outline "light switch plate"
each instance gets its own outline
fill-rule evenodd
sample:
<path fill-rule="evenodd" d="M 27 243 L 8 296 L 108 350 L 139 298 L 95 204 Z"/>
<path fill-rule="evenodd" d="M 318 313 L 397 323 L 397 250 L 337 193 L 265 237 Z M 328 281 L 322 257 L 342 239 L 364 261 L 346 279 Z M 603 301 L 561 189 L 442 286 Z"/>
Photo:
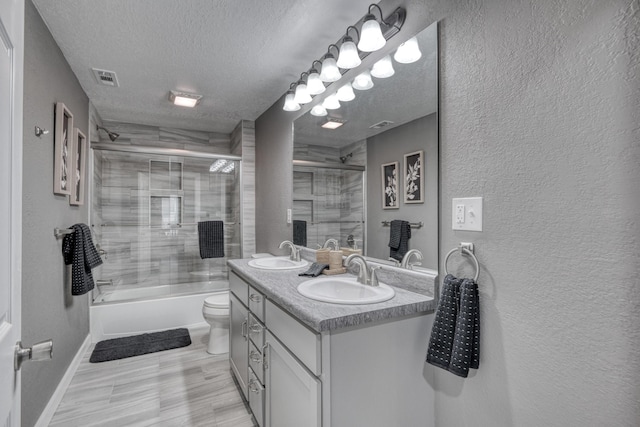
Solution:
<path fill-rule="evenodd" d="M 452 199 L 452 229 L 455 230 L 478 231 L 482 231 L 482 197 L 474 197 L 470 198 L 456 198 Z"/>

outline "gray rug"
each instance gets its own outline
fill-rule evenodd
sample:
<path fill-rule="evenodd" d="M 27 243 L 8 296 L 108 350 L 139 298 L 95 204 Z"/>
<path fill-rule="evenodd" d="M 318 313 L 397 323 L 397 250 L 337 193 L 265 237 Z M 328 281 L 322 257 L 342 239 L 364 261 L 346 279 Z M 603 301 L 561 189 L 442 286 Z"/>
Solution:
<path fill-rule="evenodd" d="M 183 347 L 189 346 L 191 342 L 189 331 L 185 328 L 176 329 L 127 337 L 106 340 L 98 342 L 95 347 L 90 358 L 90 363 L 96 363 L 126 358 L 151 353 Z"/>

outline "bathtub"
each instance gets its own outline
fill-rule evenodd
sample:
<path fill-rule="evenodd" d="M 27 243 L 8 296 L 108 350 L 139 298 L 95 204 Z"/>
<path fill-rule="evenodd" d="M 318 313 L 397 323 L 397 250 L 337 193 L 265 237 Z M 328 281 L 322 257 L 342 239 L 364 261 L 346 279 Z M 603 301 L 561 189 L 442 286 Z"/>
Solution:
<path fill-rule="evenodd" d="M 107 291 L 100 295 L 90 307 L 90 333 L 94 343 L 102 340 L 183 327 L 191 327 L 208 326 L 202 315 L 202 308 L 204 300 L 209 296 L 228 290 L 228 282 L 216 283 L 216 289 L 211 289 L 207 292 L 194 293 L 179 295 L 170 295 L 170 286 L 161 286 L 149 288 L 123 289 Z"/>

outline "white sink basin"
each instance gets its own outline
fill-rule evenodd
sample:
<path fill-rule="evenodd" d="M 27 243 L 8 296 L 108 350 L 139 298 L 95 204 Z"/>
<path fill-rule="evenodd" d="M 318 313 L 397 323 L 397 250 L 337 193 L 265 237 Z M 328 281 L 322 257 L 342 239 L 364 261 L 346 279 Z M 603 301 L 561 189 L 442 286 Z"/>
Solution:
<path fill-rule="evenodd" d="M 308 298 L 320 301 L 341 304 L 371 304 L 386 301 L 394 297 L 395 293 L 394 289 L 385 284 L 381 283 L 376 287 L 358 283 L 355 277 L 319 277 L 301 283 L 297 288 L 299 293 Z"/>
<path fill-rule="evenodd" d="M 273 270 L 281 270 L 294 269 L 304 267 L 309 264 L 306 260 L 296 261 L 292 260 L 287 256 L 282 257 L 275 257 L 259 258 L 249 261 L 248 265 L 252 267 L 260 269 Z"/>

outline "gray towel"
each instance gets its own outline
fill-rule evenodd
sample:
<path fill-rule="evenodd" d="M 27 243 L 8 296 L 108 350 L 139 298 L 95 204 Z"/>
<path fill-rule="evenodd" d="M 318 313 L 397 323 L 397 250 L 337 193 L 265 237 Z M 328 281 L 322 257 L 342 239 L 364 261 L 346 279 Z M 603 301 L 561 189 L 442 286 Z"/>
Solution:
<path fill-rule="evenodd" d="M 307 243 L 307 222 L 302 220 L 293 220 L 293 241 L 294 245 L 302 246 L 306 247 Z"/>
<path fill-rule="evenodd" d="M 224 228 L 223 221 L 218 220 L 214 221 L 210 221 L 198 222 L 198 232 L 200 255 L 202 259 L 209 258 L 220 258 L 225 256 L 224 251 Z"/>
<path fill-rule="evenodd" d="M 400 220 L 392 220 L 390 224 L 390 238 L 388 246 L 390 247 L 390 257 L 399 261 L 401 261 L 403 257 L 408 251 L 408 241 L 411 237 L 411 230 L 409 222 Z"/>
<path fill-rule="evenodd" d="M 304 272 L 299 274 L 299 276 L 304 276 L 315 277 L 319 276 L 322 272 L 324 270 L 330 267 L 328 266 L 330 265 L 326 264 L 316 263 L 314 262 L 307 271 Z"/>
<path fill-rule="evenodd" d="M 73 233 L 65 235 L 62 244 L 62 249 L 65 265 L 72 265 L 72 295 L 81 295 L 85 294 L 94 288 L 94 282 L 91 270 L 96 267 L 102 264 L 102 260 L 99 255 L 92 241 L 91 232 L 89 228 L 86 224 L 75 224 L 70 228 L 74 229 Z"/>

